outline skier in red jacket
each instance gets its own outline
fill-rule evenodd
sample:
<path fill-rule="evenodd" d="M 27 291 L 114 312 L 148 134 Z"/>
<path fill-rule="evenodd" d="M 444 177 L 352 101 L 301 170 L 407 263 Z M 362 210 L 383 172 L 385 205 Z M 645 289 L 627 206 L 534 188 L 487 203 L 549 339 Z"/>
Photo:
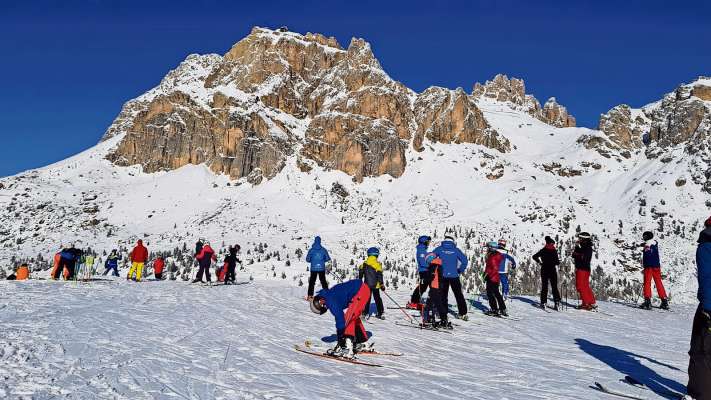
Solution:
<path fill-rule="evenodd" d="M 505 256 L 498 251 L 498 242 L 491 241 L 487 244 L 488 252 L 486 259 L 485 276 L 487 295 L 489 302 L 490 310 L 486 312 L 487 315 L 496 316 L 508 316 L 505 303 L 502 295 L 499 289 L 500 282 L 499 269 L 502 262 Z"/>
<path fill-rule="evenodd" d="M 162 257 L 159 257 L 154 261 L 153 266 L 155 278 L 158 280 L 161 280 L 164 267 L 165 267 L 165 263 Z"/>
<path fill-rule="evenodd" d="M 143 244 L 142 240 L 139 239 L 136 245 L 129 255 L 129 258 L 132 263 L 132 265 L 127 276 L 127 280 L 130 280 L 135 272 L 135 281 L 140 282 L 142 276 L 144 265 L 148 258 L 148 250 Z"/>
<path fill-rule="evenodd" d="M 200 252 L 196 257 L 199 263 L 199 269 L 195 279 L 191 283 L 202 282 L 203 272 L 206 276 L 207 282 L 211 282 L 211 277 L 209 269 L 212 261 L 217 261 L 216 255 L 214 251 L 210 246 L 209 242 L 205 241 L 205 242 L 200 251 Z"/>

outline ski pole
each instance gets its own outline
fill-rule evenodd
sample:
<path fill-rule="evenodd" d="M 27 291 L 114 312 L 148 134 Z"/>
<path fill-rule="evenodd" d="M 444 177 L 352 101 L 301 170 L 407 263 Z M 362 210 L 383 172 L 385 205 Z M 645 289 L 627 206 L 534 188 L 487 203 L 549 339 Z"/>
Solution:
<path fill-rule="evenodd" d="M 410 321 L 412 323 L 414 323 L 414 319 L 394 300 L 386 291 L 382 291 L 383 293 L 384 294 L 396 305 Z"/>

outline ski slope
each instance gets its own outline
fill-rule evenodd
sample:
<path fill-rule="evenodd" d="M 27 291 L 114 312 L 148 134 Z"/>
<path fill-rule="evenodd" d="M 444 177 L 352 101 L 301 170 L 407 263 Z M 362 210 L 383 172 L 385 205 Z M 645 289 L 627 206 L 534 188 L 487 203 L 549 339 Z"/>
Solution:
<path fill-rule="evenodd" d="M 385 364 L 384 368 L 351 365 L 295 352 L 293 346 L 310 340 L 321 346 L 331 346 L 335 329 L 331 314 L 320 316 L 311 313 L 303 299 L 305 290 L 285 282 L 256 280 L 246 285 L 208 287 L 176 281 L 148 281 L 138 284 L 118 278 L 86 283 L 45 281 L 0 281 L 0 398 L 15 399 L 360 399 L 603 399 L 607 396 L 589 387 L 596 381 L 625 392 L 652 399 L 661 398 L 619 382 L 627 373 L 652 386 L 683 392 L 686 381 L 687 351 L 693 307 L 673 304 L 673 312 L 643 311 L 620 304 L 601 303 L 602 310 L 615 316 L 572 310 L 548 313 L 533 307 L 531 298 L 513 299 L 509 306 L 510 314 L 522 320 L 504 320 L 483 316 L 478 297 L 472 297 L 469 322 L 459 321 L 452 334 L 416 330 L 394 324 L 405 319 L 399 310 L 386 310 L 387 320 L 365 323 L 378 350 L 404 352 L 402 357 L 368 356 L 367 360 Z M 403 291 L 389 293 L 403 303 L 410 293 Z M 249 281 L 242 271 L 236 280 Z"/>

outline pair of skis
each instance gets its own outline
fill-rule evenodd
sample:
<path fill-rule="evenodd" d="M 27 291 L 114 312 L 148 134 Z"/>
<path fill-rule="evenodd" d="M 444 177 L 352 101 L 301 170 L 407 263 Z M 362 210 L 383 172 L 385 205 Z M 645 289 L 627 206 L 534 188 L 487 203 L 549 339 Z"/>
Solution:
<path fill-rule="evenodd" d="M 322 358 L 359 365 L 375 367 L 384 367 L 384 365 L 360 360 L 357 358 L 351 358 L 341 357 L 329 354 L 325 351 L 326 349 L 320 347 L 314 346 L 310 341 L 306 341 L 303 347 L 295 344 L 294 349 L 299 352 Z M 389 356 L 398 357 L 403 355 L 402 353 L 388 352 L 380 352 L 375 350 L 371 347 L 357 353 L 360 356 Z"/>
<path fill-rule="evenodd" d="M 623 381 L 633 387 L 661 396 L 671 399 L 680 400 L 684 399 L 684 394 L 669 390 L 655 391 L 640 381 L 630 376 L 625 376 Z M 611 389 L 598 382 L 595 382 L 593 388 L 599 391 L 612 396 L 636 400 L 648 400 L 645 398 L 631 394 L 625 393 Z"/>

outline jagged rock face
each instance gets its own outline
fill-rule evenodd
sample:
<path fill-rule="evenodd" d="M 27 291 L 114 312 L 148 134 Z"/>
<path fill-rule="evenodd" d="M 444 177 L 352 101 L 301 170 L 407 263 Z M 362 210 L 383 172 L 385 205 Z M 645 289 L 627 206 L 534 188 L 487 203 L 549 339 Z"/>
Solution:
<path fill-rule="evenodd" d="M 482 113 L 477 107 L 473 98 L 469 96 L 460 88 L 454 91 L 438 87 L 432 87 L 419 95 L 415 103 L 415 117 L 419 124 L 414 138 L 413 145 L 417 150 L 421 150 L 424 137 L 433 142 L 446 143 L 470 143 L 479 144 L 505 152 L 510 150 L 510 142 L 489 126 Z"/>
<path fill-rule="evenodd" d="M 515 108 L 524 111 L 530 115 L 548 124 L 558 127 L 576 127 L 576 121 L 572 115 L 569 115 L 566 108 L 556 102 L 555 98 L 550 98 L 542 108 L 539 101 L 533 96 L 525 93 L 525 84 L 522 79 L 512 78 L 509 79 L 506 75 L 498 74 L 490 81 L 486 81 L 485 84 L 476 83 L 472 92 L 472 96 L 476 98 L 487 97 L 498 101 L 511 103 Z"/>
<path fill-rule="evenodd" d="M 627 105 L 619 105 L 610 110 L 606 114 L 602 114 L 599 122 L 598 129 L 607 135 L 610 141 L 622 149 L 635 149 L 642 147 L 642 137 L 643 133 L 642 128 L 644 122 L 640 116 L 633 118 L 631 108 Z"/>
<path fill-rule="evenodd" d="M 691 91 L 691 95 L 697 97 L 702 100 L 707 101 L 711 101 L 711 82 L 708 84 L 698 84 L 694 85 Z"/>
<path fill-rule="evenodd" d="M 662 148 L 667 148 L 684 143 L 699 144 L 708 139 L 711 132 L 711 104 L 701 99 L 706 93 L 702 85 L 692 85 L 681 85 L 672 93 L 665 96 L 660 105 L 645 112 L 652 121 L 649 134 L 652 143 Z"/>

